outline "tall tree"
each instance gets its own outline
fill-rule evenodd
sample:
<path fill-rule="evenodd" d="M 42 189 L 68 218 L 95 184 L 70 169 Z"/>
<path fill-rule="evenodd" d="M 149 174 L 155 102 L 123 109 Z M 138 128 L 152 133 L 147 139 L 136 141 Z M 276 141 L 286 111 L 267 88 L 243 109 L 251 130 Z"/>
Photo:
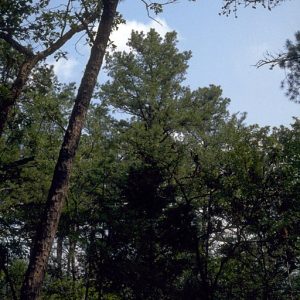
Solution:
<path fill-rule="evenodd" d="M 56 165 L 46 204 L 45 214 L 42 218 L 42 225 L 37 229 L 37 234 L 34 240 L 34 245 L 31 254 L 28 268 L 22 288 L 21 295 L 21 299 L 36 299 L 40 291 L 44 276 L 51 248 L 57 229 L 62 209 L 67 191 L 74 158 L 77 150 L 85 118 L 103 59 L 111 31 L 113 27 L 118 0 L 107 0 L 103 2 L 102 13 L 95 41 L 91 49 L 91 54 L 84 73 L 78 92 L 68 126 Z"/>
<path fill-rule="evenodd" d="M 294 271 L 294 236 L 284 240 L 281 235 L 287 230 L 293 232 L 297 228 L 296 219 L 285 220 L 287 211 L 292 215 L 298 198 L 295 188 L 290 186 L 282 150 L 283 145 L 277 135 L 271 135 L 269 129 L 243 125 L 243 118 L 230 117 L 227 111 L 228 99 L 223 99 L 219 88 L 213 86 L 192 91 L 182 85 L 189 52 L 179 53 L 175 46 L 175 33 L 168 33 L 164 40 L 153 30 L 146 34 L 133 32 L 129 44 L 131 52 L 117 52 L 108 57 L 106 66 L 112 79 L 102 86 L 101 98 L 132 117 L 129 122 L 123 122 L 122 162 L 128 160 L 130 166 L 125 174 L 119 201 L 124 201 L 119 208 L 119 221 L 110 222 L 109 233 L 104 245 L 114 253 L 111 259 L 109 253 L 103 257 L 111 263 L 103 262 L 95 268 L 107 282 L 113 281 L 119 294 L 119 286 L 123 283 L 132 297 L 147 299 L 169 297 L 179 297 L 197 299 L 231 298 L 235 299 L 251 297 L 274 298 L 279 297 L 287 287 L 285 281 Z M 103 271 L 115 261 L 121 267 L 116 270 L 118 278 L 107 278 Z M 166 276 L 164 283 L 161 278 L 161 271 Z M 156 266 L 149 271 L 150 262 Z M 274 289 L 276 285 L 282 287 L 279 291 Z M 95 261 L 102 261 L 100 254 Z M 282 203 L 287 210 L 283 213 Z M 152 290 L 146 285 L 151 282 Z M 105 252 L 101 246 L 99 253 Z M 287 209 L 288 201 L 292 206 Z M 135 278 L 133 282 L 127 277 Z M 293 170 L 297 163 L 293 163 Z M 243 270 L 240 274 L 237 269 Z"/>
<path fill-rule="evenodd" d="M 135 158 L 128 172 L 128 180 L 121 194 L 125 199 L 127 215 L 121 216 L 123 228 L 128 226 L 132 230 L 116 233 L 111 229 L 111 240 L 118 234 L 120 241 L 125 241 L 124 249 L 127 249 L 129 258 L 119 256 L 120 264 L 131 264 L 130 277 L 135 278 L 134 282 L 123 278 L 134 297 L 144 299 L 176 297 L 182 293 L 187 297 L 211 297 L 209 284 L 210 276 L 208 269 L 208 251 L 198 251 L 204 249 L 212 235 L 211 225 L 217 218 L 212 215 L 217 209 L 207 208 L 213 204 L 206 205 L 206 199 L 199 202 L 194 199 L 205 197 L 212 187 L 206 191 L 203 186 L 212 184 L 213 176 L 205 182 L 201 181 L 202 174 L 211 173 L 209 164 L 213 162 L 215 157 L 205 160 L 200 154 L 205 151 L 203 144 L 208 148 L 209 137 L 215 136 L 226 123 L 228 99 L 221 98 L 221 90 L 214 86 L 193 91 L 182 85 L 187 67 L 187 62 L 190 56 L 189 52 L 179 52 L 176 46 L 176 33 L 167 33 L 163 40 L 155 31 L 151 30 L 148 34 L 133 32 L 128 44 L 131 51 L 127 53 L 116 52 L 108 57 L 106 67 L 112 80 L 102 86 L 102 98 L 116 108 L 132 116 L 131 121 L 124 133 L 125 140 L 122 145 L 128 152 L 122 156 L 130 161 Z M 173 283 L 181 277 L 186 277 L 183 282 L 185 293 Z M 208 153 L 218 151 L 213 147 L 209 147 Z M 192 270 L 190 275 L 185 274 L 188 268 Z M 176 259 L 176 253 L 181 253 L 181 258 Z M 129 262 L 131 255 L 137 258 Z M 201 275 L 201 285 L 197 278 Z M 194 282 L 189 287 L 189 281 Z M 205 210 L 201 217 L 198 215 Z M 123 236 L 129 234 L 125 240 Z M 150 265 L 156 265 L 155 269 Z M 163 281 L 163 273 L 166 277 Z"/>

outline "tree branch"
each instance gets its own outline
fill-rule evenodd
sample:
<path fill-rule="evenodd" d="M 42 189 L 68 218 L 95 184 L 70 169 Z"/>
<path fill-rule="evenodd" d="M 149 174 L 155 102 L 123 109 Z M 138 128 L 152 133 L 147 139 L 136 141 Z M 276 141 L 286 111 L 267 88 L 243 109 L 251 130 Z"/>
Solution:
<path fill-rule="evenodd" d="M 92 32 L 93 31 L 89 29 L 89 23 L 78 14 L 76 14 L 76 16 L 81 23 L 82 27 L 84 28 L 92 43 L 94 42 L 94 37 Z"/>
<path fill-rule="evenodd" d="M 34 56 L 34 53 L 28 48 L 20 44 L 19 42 L 12 38 L 12 36 L 4 32 L 0 32 L 0 38 L 2 39 L 12 46 L 14 49 L 28 57 L 30 57 Z"/>
<path fill-rule="evenodd" d="M 67 18 L 69 11 L 70 13 L 70 8 L 72 0 L 68 0 L 68 2 L 66 6 L 65 17 L 64 16 L 64 21 L 60 36 L 63 36 L 65 29 L 67 25 Z"/>
<path fill-rule="evenodd" d="M 84 30 L 86 25 L 84 24 L 87 24 L 95 20 L 97 16 L 95 13 L 94 15 L 89 18 L 85 19 L 84 22 L 77 26 L 72 27 L 70 30 L 63 35 L 55 42 L 53 44 L 43 51 L 38 53 L 37 55 L 39 56 L 40 60 L 45 58 L 49 56 L 62 47 L 68 40 L 72 38 L 72 36 L 81 31 Z"/>
<path fill-rule="evenodd" d="M 87 24 L 97 19 L 97 14 L 93 14 L 93 15 L 83 20 L 83 19 L 80 20 L 81 24 L 80 25 L 71 27 L 71 29 L 63 35 L 51 45 L 46 49 L 42 51 L 35 54 L 28 48 L 24 46 L 17 41 L 10 35 L 4 32 L 0 32 L 0 38 L 7 42 L 9 44 L 16 50 L 24 55 L 29 58 L 36 56 L 38 56 L 39 60 L 41 60 L 49 56 L 62 47 L 68 40 L 72 38 L 72 36 L 81 31 L 85 29 L 86 29 Z"/>
<path fill-rule="evenodd" d="M 258 61 L 255 65 L 256 68 L 259 68 L 265 65 L 270 65 L 270 69 L 272 69 L 277 65 L 281 65 L 287 62 L 292 61 L 296 61 L 300 59 L 300 56 L 298 55 L 290 56 L 286 53 L 279 54 L 276 56 L 268 52 L 267 53 L 264 58 Z"/>
<path fill-rule="evenodd" d="M 163 8 L 163 6 L 174 3 L 178 2 L 178 0 L 170 0 L 162 2 L 163 3 L 154 2 L 147 0 L 141 0 L 141 1 L 145 6 L 147 13 L 148 17 L 159 24 L 162 25 L 158 20 L 151 16 L 150 12 L 152 9 L 156 15 L 162 12 Z"/>
<path fill-rule="evenodd" d="M 220 15 L 225 15 L 227 16 L 233 12 L 235 16 L 236 17 L 237 17 L 236 12 L 237 14 L 238 6 L 244 4 L 244 7 L 252 6 L 252 8 L 256 8 L 259 4 L 264 8 L 266 8 L 269 10 L 273 9 L 275 7 L 286 0 L 223 0 L 224 4 L 222 8 L 222 13 L 221 11 Z"/>

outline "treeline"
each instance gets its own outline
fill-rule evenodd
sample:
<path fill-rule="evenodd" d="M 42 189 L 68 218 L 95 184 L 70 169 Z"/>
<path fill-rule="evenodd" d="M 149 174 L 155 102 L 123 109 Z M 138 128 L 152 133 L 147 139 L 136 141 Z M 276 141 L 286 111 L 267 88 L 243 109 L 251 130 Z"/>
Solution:
<path fill-rule="evenodd" d="M 89 109 L 70 183 L 70 189 L 53 246 L 41 295 L 41 299 L 297 299 L 300 294 L 299 262 L 300 194 L 300 123 L 296 118 L 291 127 L 268 128 L 245 124 L 245 115 L 229 114 L 228 107 L 230 100 L 223 97 L 221 88 L 213 85 L 193 90 L 183 84 L 191 52 L 180 52 L 176 47 L 176 35 L 173 31 L 162 38 L 152 29 L 148 34 L 133 32 L 129 42 L 130 52 L 112 52 L 106 59 L 106 70 L 110 80 L 94 93 L 94 103 Z M 50 66 L 40 63 L 34 70 L 22 94 L 22 101 L 14 107 L 6 129 L 0 141 L 0 299 L 18 299 L 34 238 L 44 207 L 55 164 L 75 98 L 75 84 L 59 84 Z M 7 85 L 16 75 L 18 57 L 11 48 L 8 52 L 3 41 L 0 54 L 1 87 Z"/>

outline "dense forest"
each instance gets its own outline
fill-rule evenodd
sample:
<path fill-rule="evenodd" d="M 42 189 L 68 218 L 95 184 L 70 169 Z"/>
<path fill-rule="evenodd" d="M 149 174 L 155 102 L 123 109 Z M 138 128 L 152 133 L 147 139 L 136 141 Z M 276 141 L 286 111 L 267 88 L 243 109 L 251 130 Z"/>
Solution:
<path fill-rule="evenodd" d="M 300 255 L 300 120 L 295 118 L 290 127 L 269 128 L 245 124 L 246 114 L 231 114 L 228 109 L 230 100 L 223 95 L 221 87 L 214 85 L 193 90 L 184 84 L 191 52 L 177 49 L 177 32 L 169 32 L 163 38 L 153 29 L 146 33 L 132 31 L 128 52 L 110 51 L 106 53 L 104 69 L 110 79 L 100 86 L 96 82 L 111 32 L 122 20 L 116 10 L 118 1 L 67 1 L 65 9 L 48 10 L 48 1 L 22 1 L 1 1 L 0 32 L 0 263 L 0 299 L 41 299 L 106 300 L 135 299 L 300 299 L 299 259 Z M 85 32 L 91 47 L 91 55 L 80 85 L 59 82 L 51 66 L 44 60 L 55 53 L 57 60 L 67 55 L 59 49 L 78 32 Z M 290 100 L 299 101 L 300 55 L 300 33 L 296 33 L 296 42 L 288 41 L 285 53 L 277 57 L 266 58 L 257 64 L 284 67 L 288 73 L 285 83 Z M 224 1 L 223 14 L 236 13 L 239 3 L 272 6 L 282 1 L 230 1 Z M 167 3 L 144 1 L 148 13 L 160 13 Z M 34 51 L 32 44 L 38 44 L 41 49 Z M 90 29 L 99 25 L 97 33 Z"/>

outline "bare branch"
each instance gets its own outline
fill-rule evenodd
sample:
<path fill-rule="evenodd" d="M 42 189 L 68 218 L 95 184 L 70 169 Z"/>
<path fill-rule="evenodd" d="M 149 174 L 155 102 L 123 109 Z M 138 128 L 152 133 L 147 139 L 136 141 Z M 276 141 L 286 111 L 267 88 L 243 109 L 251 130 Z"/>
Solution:
<path fill-rule="evenodd" d="M 71 29 L 62 36 L 59 39 L 46 49 L 45 50 L 38 53 L 39 59 L 41 60 L 47 57 L 52 54 L 57 50 L 61 48 L 66 42 L 72 38 L 72 36 L 81 31 L 84 29 L 84 25 L 80 24 L 80 25 L 72 27 Z"/>
<path fill-rule="evenodd" d="M 94 37 L 92 31 L 89 27 L 89 23 L 78 14 L 76 14 L 76 16 L 81 23 L 81 24 L 85 30 L 90 39 L 93 44 L 94 41 Z"/>
<path fill-rule="evenodd" d="M 285 59 L 286 54 L 284 53 L 282 53 L 275 55 L 269 52 L 266 52 L 264 56 L 264 58 L 260 59 L 255 65 L 256 68 L 259 68 L 265 65 L 269 65 L 270 67 L 270 69 L 272 69 L 277 65 L 279 64 L 282 59 Z"/>
<path fill-rule="evenodd" d="M 287 53 L 282 53 L 275 55 L 268 52 L 264 55 L 264 58 L 259 60 L 255 65 L 256 68 L 259 68 L 265 65 L 269 65 L 272 70 L 275 66 L 285 64 L 286 62 L 299 60 L 300 58 L 300 56 L 298 55 L 292 56 L 288 56 Z"/>
<path fill-rule="evenodd" d="M 0 38 L 2 39 L 12 46 L 14 49 L 28 57 L 30 57 L 34 56 L 34 53 L 28 48 L 20 44 L 19 42 L 12 38 L 12 36 L 4 32 L 0 32 Z"/>
<path fill-rule="evenodd" d="M 147 13 L 148 17 L 157 23 L 161 25 L 162 25 L 156 18 L 152 17 L 150 11 L 154 11 L 154 12 L 156 15 L 162 11 L 162 7 L 164 6 L 178 2 L 178 0 L 173 0 L 165 1 L 161 3 L 155 2 L 150 1 L 152 0 L 140 0 L 144 3 Z"/>
<path fill-rule="evenodd" d="M 72 0 L 68 0 L 68 2 L 66 6 L 65 17 L 64 16 L 64 21 L 60 36 L 63 36 L 65 29 L 67 25 L 67 18 L 69 11 L 70 13 L 70 8 Z"/>
<path fill-rule="evenodd" d="M 245 8 L 246 7 L 251 6 L 252 8 L 256 8 L 260 5 L 264 8 L 271 10 L 282 2 L 287 1 L 285 0 L 223 0 L 224 5 L 223 5 L 221 14 L 225 15 L 227 16 L 233 12 L 236 18 L 237 14 L 238 6 L 243 4 Z"/>

